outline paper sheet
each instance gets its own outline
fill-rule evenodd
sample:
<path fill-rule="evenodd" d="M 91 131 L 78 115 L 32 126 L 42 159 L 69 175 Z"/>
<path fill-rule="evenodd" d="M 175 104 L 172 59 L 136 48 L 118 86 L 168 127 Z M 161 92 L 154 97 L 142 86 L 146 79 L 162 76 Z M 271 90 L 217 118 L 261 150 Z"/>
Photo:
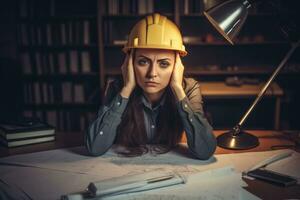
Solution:
<path fill-rule="evenodd" d="M 127 196 L 123 199 L 122 200 L 126 199 L 127 200 L 224 200 L 226 199 L 221 196 L 216 196 L 207 198 L 207 196 L 205 195 L 197 196 L 188 194 L 184 196 L 171 195 L 170 193 L 169 195 L 163 194 L 141 194 L 141 195 Z M 245 190 L 241 190 L 239 194 L 239 199 L 242 200 L 258 200 L 260 199 L 256 197 L 250 193 Z"/>
<path fill-rule="evenodd" d="M 12 156 L 0 159 L 0 164 L 3 163 L 19 164 L 27 166 L 31 166 L 62 171 L 66 171 L 87 174 L 96 174 L 103 173 L 108 170 L 112 173 L 109 174 L 117 173 L 116 176 L 125 174 L 129 171 L 141 171 L 162 168 L 171 169 L 175 171 L 188 174 L 211 169 L 225 167 L 223 166 L 233 165 L 237 171 L 242 172 L 255 164 L 273 155 L 274 155 L 287 150 L 283 150 L 260 152 L 254 152 L 231 154 L 216 155 L 208 160 L 204 161 L 198 160 L 187 155 L 181 154 L 177 152 L 170 152 L 166 154 L 156 155 L 147 154 L 142 156 L 130 158 L 123 157 L 118 155 L 112 151 L 109 151 L 101 157 L 92 157 L 88 156 L 83 147 L 74 147 L 76 148 L 62 149 Z"/>
<path fill-rule="evenodd" d="M 26 192 L 32 199 L 41 200 L 58 200 L 62 194 L 71 193 L 82 191 L 86 188 L 90 181 L 96 181 L 101 179 L 102 175 L 96 176 L 98 175 L 76 174 L 69 172 L 64 172 L 53 170 L 37 168 L 27 167 L 3 166 L 0 165 L 0 179 L 12 187 L 16 187 L 20 188 Z M 1 187 L 0 192 L 1 194 Z"/>
<path fill-rule="evenodd" d="M 12 156 L 0 159 L 0 163 L 15 164 L 54 170 L 61 171 L 73 172 L 83 174 L 93 174 L 97 175 L 101 174 L 103 176 L 102 179 L 109 178 L 116 176 L 120 176 L 129 173 L 126 169 L 107 161 L 100 157 L 94 157 L 88 156 L 86 152 L 84 147 L 74 147 L 76 148 L 64 149 L 60 149 L 21 155 Z"/>
<path fill-rule="evenodd" d="M 287 150 L 275 150 L 277 151 L 254 152 L 242 153 L 230 154 L 216 155 L 208 160 L 204 161 L 198 160 L 189 156 L 180 154 L 176 152 L 169 152 L 169 153 L 156 156 L 149 154 L 143 156 L 130 158 L 121 157 L 111 152 L 110 152 L 102 157 L 110 162 L 127 169 L 130 171 L 142 171 L 148 169 L 148 170 L 160 168 L 165 169 L 171 169 L 177 172 L 187 174 L 199 172 L 207 170 L 221 168 L 229 165 L 233 165 L 237 171 L 241 172 L 247 169 L 257 163 L 273 155 L 286 151 Z"/>
<path fill-rule="evenodd" d="M 60 149 L 29 154 L 18 155 L 0 159 L 0 179 L 4 179 L 9 182 L 17 184 L 36 199 L 53 199 L 52 197 L 58 199 L 61 195 L 75 192 L 79 192 L 87 187 L 88 183 L 92 181 L 100 181 L 109 178 L 120 176 L 134 172 L 151 170 L 156 169 L 158 170 L 163 169 L 172 170 L 185 175 L 191 175 L 208 170 L 218 169 L 230 165 L 234 166 L 238 173 L 267 158 L 285 150 L 263 152 L 216 155 L 207 161 L 203 161 L 195 159 L 186 154 L 175 151 L 160 155 L 155 155 L 147 154 L 143 156 L 131 158 L 121 157 L 112 151 L 107 152 L 106 154 L 100 157 L 91 157 L 86 154 L 83 147 L 77 147 L 69 149 Z M 217 184 L 218 180 L 207 180 L 201 187 L 193 188 L 198 191 L 204 190 L 207 185 L 212 185 Z M 22 167 L 10 166 L 7 164 L 30 166 L 32 167 Z M 228 194 L 232 194 L 236 187 L 233 187 Z M 163 194 L 165 198 L 169 198 L 170 196 Z M 243 184 L 236 181 L 241 187 Z M 241 193 L 239 189 L 235 194 Z M 236 180 L 233 175 L 231 180 Z M 29 179 L 32 184 L 27 184 Z M 223 188 L 222 183 L 218 187 Z M 224 181 L 228 182 L 228 177 Z M 242 194 L 247 194 L 243 190 Z M 42 188 L 38 191 L 36 188 Z M 194 194 L 192 190 L 190 195 Z M 148 194 L 152 196 L 157 194 Z M 239 198 L 235 195 L 234 198 Z"/>
<path fill-rule="evenodd" d="M 241 187 L 247 184 L 243 182 L 241 178 L 241 174 L 234 171 L 235 170 L 231 167 L 222 168 L 198 173 L 189 176 L 186 184 L 182 185 L 177 185 L 165 188 L 161 188 L 156 190 L 147 191 L 140 194 L 136 193 L 109 197 L 104 198 L 104 200 L 139 199 L 162 199 L 166 200 L 175 199 L 207 199 L 218 200 L 229 199 L 233 200 L 242 199 L 251 199 L 253 200 L 260 199 L 250 194 Z"/>

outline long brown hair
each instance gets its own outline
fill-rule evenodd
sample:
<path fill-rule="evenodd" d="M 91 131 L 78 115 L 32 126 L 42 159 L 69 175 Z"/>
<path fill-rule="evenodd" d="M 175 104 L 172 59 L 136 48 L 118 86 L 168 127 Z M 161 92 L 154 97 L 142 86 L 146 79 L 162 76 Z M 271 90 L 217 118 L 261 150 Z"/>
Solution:
<path fill-rule="evenodd" d="M 147 136 L 145 126 L 143 110 L 143 104 L 141 98 L 142 92 L 143 92 L 141 88 L 137 87 L 133 92 L 129 99 L 127 107 L 122 117 L 121 123 L 118 128 L 117 133 L 116 143 L 126 148 L 119 151 L 115 150 L 120 154 L 127 156 L 137 156 L 150 152 L 158 154 L 165 153 L 170 150 L 178 144 L 182 136 L 183 131 L 183 127 L 176 106 L 175 98 L 170 88 L 167 86 L 165 93 L 165 101 L 160 110 L 157 119 L 157 124 L 156 133 L 153 140 L 153 145 L 147 147 Z"/>

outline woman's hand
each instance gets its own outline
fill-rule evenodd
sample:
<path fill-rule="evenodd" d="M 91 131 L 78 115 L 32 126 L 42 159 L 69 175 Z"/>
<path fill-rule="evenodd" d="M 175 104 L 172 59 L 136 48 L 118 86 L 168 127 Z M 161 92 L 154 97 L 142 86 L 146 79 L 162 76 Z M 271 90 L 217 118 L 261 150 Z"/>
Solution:
<path fill-rule="evenodd" d="M 178 52 L 177 54 L 176 52 L 176 58 L 174 67 L 170 82 L 170 86 L 173 92 L 177 98 L 178 101 L 181 101 L 186 95 L 182 86 L 183 77 L 184 67 L 181 61 L 181 59 Z"/>
<path fill-rule="evenodd" d="M 129 97 L 136 86 L 136 82 L 135 77 L 133 65 L 133 51 L 132 51 L 128 54 L 127 54 L 125 59 L 121 67 L 123 79 L 124 84 L 120 94 L 122 97 L 129 98 Z"/>

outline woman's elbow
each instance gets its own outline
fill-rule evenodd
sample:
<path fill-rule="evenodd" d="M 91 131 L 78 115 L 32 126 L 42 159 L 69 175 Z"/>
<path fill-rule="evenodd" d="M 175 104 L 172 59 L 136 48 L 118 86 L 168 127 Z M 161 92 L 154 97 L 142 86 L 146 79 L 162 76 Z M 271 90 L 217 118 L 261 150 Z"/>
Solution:
<path fill-rule="evenodd" d="M 94 156 L 95 157 L 100 156 L 106 153 L 108 149 L 98 148 L 94 146 L 96 145 L 91 145 L 87 143 L 86 142 L 85 148 L 86 146 L 87 151 L 90 156 Z"/>
<path fill-rule="evenodd" d="M 207 160 L 211 158 L 214 154 L 216 149 L 217 143 L 216 144 L 216 139 L 214 137 L 206 144 L 208 145 L 204 145 L 200 148 L 197 148 L 193 151 L 192 152 L 194 156 L 198 159 L 203 160 Z"/>
<path fill-rule="evenodd" d="M 88 151 L 90 156 L 96 157 L 101 156 L 107 151 Z"/>
<path fill-rule="evenodd" d="M 87 151 L 90 156 L 100 156 L 104 154 L 109 148 L 106 147 L 98 143 L 94 140 L 92 141 L 90 138 L 86 137 L 85 142 L 85 146 Z"/>
<path fill-rule="evenodd" d="M 213 150 L 209 150 L 198 152 L 194 151 L 192 152 L 195 157 L 200 160 L 206 160 L 210 159 L 213 155 L 215 151 L 215 149 L 211 149 Z"/>

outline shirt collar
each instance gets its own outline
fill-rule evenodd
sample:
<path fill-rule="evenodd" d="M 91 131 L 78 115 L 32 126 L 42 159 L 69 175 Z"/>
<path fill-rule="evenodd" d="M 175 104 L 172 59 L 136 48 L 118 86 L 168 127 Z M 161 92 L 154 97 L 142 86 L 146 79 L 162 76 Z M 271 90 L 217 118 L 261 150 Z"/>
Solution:
<path fill-rule="evenodd" d="M 147 98 L 143 95 L 141 95 L 142 102 L 144 106 L 151 110 L 156 110 L 160 107 L 164 105 L 166 98 L 166 93 L 164 93 L 159 102 L 155 107 L 152 107 L 151 103 L 149 102 Z"/>

